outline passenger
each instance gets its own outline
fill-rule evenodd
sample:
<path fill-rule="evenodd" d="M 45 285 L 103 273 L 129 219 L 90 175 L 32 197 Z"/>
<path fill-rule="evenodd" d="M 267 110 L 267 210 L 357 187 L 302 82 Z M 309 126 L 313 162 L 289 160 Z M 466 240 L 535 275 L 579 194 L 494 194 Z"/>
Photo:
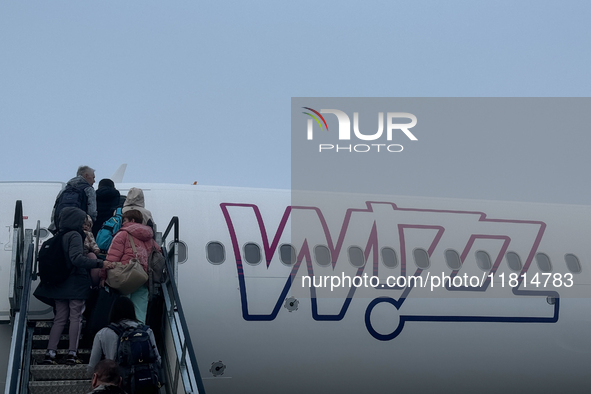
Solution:
<path fill-rule="evenodd" d="M 100 181 L 96 191 L 97 213 L 97 218 L 93 225 L 92 232 L 95 239 L 104 222 L 113 216 L 114 212 L 120 206 L 120 199 L 121 197 L 119 191 L 115 187 L 114 182 L 110 179 L 105 178 Z"/>
<path fill-rule="evenodd" d="M 148 272 L 148 256 L 154 245 L 160 252 L 160 248 L 153 239 L 153 233 L 151 228 L 146 225 L 142 224 L 142 213 L 137 210 L 129 210 L 123 214 L 123 223 L 121 228 L 115 235 L 107 254 L 106 261 L 111 262 L 120 262 L 125 265 L 129 263 L 130 259 L 136 257 L 131 245 L 128 234 L 133 238 L 137 253 L 137 257 L 147 274 Z M 135 313 L 138 319 L 141 323 L 145 323 L 146 319 L 149 291 L 146 283 L 133 293 L 128 295 L 135 307 Z M 106 270 L 101 270 L 101 278 L 106 279 Z"/>
<path fill-rule="evenodd" d="M 78 342 L 81 330 L 81 319 L 85 306 L 85 301 L 90 293 L 90 281 L 89 269 L 96 268 L 112 269 L 115 265 L 98 259 L 91 259 L 84 255 L 83 240 L 83 225 L 86 215 L 81 209 L 73 207 L 65 207 L 61 212 L 60 231 L 64 232 L 62 243 L 64 253 L 72 268 L 71 272 L 67 279 L 63 282 L 54 285 L 40 283 L 34 293 L 38 299 L 55 307 L 55 314 L 53 325 L 50 332 L 47 350 L 43 364 L 56 364 L 56 353 L 59 340 L 66 323 L 69 318 L 69 353 L 66 359 L 66 364 L 81 364 L 80 360 L 77 355 Z"/>
<path fill-rule="evenodd" d="M 92 186 L 95 181 L 95 170 L 87 166 L 79 166 L 76 177 L 71 179 L 67 182 L 66 187 L 59 192 L 55 202 L 51 217 L 51 223 L 48 228 L 54 235 L 59 227 L 59 214 L 64 207 L 71 206 L 78 207 L 87 213 L 94 222 L 97 218 L 97 206 L 95 190 Z"/>
<path fill-rule="evenodd" d="M 142 224 L 147 225 L 152 229 L 155 235 L 156 229 L 156 225 L 153 219 L 150 211 L 145 208 L 144 194 L 142 189 L 137 188 L 133 187 L 128 192 L 122 211 L 124 213 L 130 210 L 137 210 L 141 212 L 142 216 Z"/>
<path fill-rule="evenodd" d="M 93 235 L 91 231 L 93 224 L 92 220 L 89 215 L 87 215 L 83 226 L 83 230 L 86 236 L 84 242 L 84 253 L 88 255 L 98 255 L 100 252 L 100 250 Z"/>
<path fill-rule="evenodd" d="M 126 394 L 126 392 L 120 387 L 122 379 L 119 370 L 119 366 L 116 361 L 109 359 L 104 359 L 106 360 L 99 361 L 94 368 L 91 384 L 93 389 L 93 390 L 87 394 L 104 393 Z"/>
<path fill-rule="evenodd" d="M 97 256 L 100 254 L 100 250 L 91 231 L 92 227 L 92 221 L 89 215 L 87 215 L 83 226 L 83 230 L 85 234 L 84 245 L 84 253 L 88 258 L 93 259 L 97 259 Z M 100 268 L 92 268 L 90 271 L 92 282 L 92 286 L 98 286 L 100 279 Z"/>
<path fill-rule="evenodd" d="M 117 353 L 119 340 L 119 336 L 114 330 L 109 327 L 105 327 L 99 331 L 95 336 L 87 369 L 89 374 L 92 372 L 99 361 L 104 356 L 105 359 L 114 360 L 117 358 Z M 109 321 L 122 327 L 138 327 L 140 323 L 136 319 L 134 304 L 127 297 L 121 296 L 114 303 L 110 314 Z M 161 366 L 161 358 L 158 351 L 152 330 L 148 327 L 146 331 L 150 337 L 150 341 L 157 358 L 157 364 Z"/>

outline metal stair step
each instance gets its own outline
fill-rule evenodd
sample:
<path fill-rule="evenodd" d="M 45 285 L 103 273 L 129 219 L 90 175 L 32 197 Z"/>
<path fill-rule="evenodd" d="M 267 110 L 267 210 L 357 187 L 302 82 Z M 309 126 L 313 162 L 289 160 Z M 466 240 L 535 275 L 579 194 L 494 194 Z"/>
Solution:
<path fill-rule="evenodd" d="M 46 349 L 32 349 L 31 356 L 32 354 L 32 360 L 34 360 L 34 364 L 40 364 L 44 359 L 46 353 Z M 84 363 L 88 363 L 90 357 L 90 353 L 91 353 L 90 349 L 78 349 L 77 354 L 80 359 Z M 59 349 L 55 352 L 57 353 L 56 361 L 60 364 L 64 360 L 68 353 L 68 350 L 64 349 Z"/>
<path fill-rule="evenodd" d="M 32 345 L 34 349 L 48 348 L 47 347 L 49 339 L 49 335 L 33 335 L 33 341 Z M 58 343 L 58 348 L 68 347 L 69 335 L 65 334 L 62 334 Z"/>
<path fill-rule="evenodd" d="M 52 326 L 52 322 L 50 321 L 37 321 L 34 326 L 35 330 L 35 335 L 49 335 Z"/>
<path fill-rule="evenodd" d="M 53 325 L 53 321 L 37 321 L 35 323 L 33 339 L 33 348 L 36 349 L 46 347 L 48 342 L 51 329 Z M 81 333 L 81 337 L 79 341 L 79 346 L 83 347 L 86 346 L 91 347 L 94 339 L 94 333 L 90 333 L 82 329 Z M 68 334 L 69 326 L 67 323 L 60 337 L 58 348 L 63 348 L 68 346 L 68 340 L 69 336 Z"/>
<path fill-rule="evenodd" d="M 35 355 L 45 355 L 46 349 L 32 349 L 32 354 Z M 89 349 L 80 349 L 80 347 L 77 351 L 78 355 L 88 355 L 89 357 L 91 350 Z M 68 354 L 68 350 L 66 349 L 59 349 L 55 352 L 59 355 L 64 355 Z"/>
<path fill-rule="evenodd" d="M 30 394 L 79 394 L 91 391 L 91 380 L 68 380 L 64 381 L 29 381 L 29 390 Z"/>
<path fill-rule="evenodd" d="M 43 341 L 48 341 L 49 339 L 49 334 L 45 335 L 46 334 L 36 334 L 34 335 L 33 336 L 33 340 Z M 68 334 L 64 334 L 60 335 L 60 340 L 68 340 L 69 336 Z"/>
<path fill-rule="evenodd" d="M 32 379 L 35 381 L 47 380 L 86 380 L 89 378 L 86 372 L 87 368 L 87 364 L 81 364 L 79 365 L 32 365 L 30 369 Z"/>

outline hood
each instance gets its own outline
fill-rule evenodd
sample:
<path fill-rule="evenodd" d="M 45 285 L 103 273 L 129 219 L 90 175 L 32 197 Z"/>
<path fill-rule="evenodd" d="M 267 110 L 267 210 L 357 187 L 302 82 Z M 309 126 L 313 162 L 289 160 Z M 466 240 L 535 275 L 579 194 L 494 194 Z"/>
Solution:
<path fill-rule="evenodd" d="M 81 188 L 84 189 L 90 186 L 90 184 L 81 176 L 76 176 L 68 181 L 67 184 L 77 188 Z"/>
<path fill-rule="evenodd" d="M 138 223 L 127 222 L 122 225 L 121 229 L 127 232 L 133 236 L 133 237 L 145 242 L 153 238 L 153 231 L 149 226 Z"/>
<path fill-rule="evenodd" d="M 115 208 L 119 205 L 120 193 L 117 189 L 108 187 L 99 187 L 96 191 L 96 196 L 97 204 L 103 204 L 106 206 Z"/>
<path fill-rule="evenodd" d="M 78 208 L 74 207 L 66 207 L 61 210 L 60 214 L 59 225 L 60 231 L 66 232 L 71 231 L 75 231 L 82 232 L 82 227 L 87 215 L 84 211 Z"/>
<path fill-rule="evenodd" d="M 143 190 L 138 188 L 132 187 L 134 188 L 129 189 L 126 200 L 124 204 L 124 207 L 133 206 L 145 208 L 145 206 Z"/>

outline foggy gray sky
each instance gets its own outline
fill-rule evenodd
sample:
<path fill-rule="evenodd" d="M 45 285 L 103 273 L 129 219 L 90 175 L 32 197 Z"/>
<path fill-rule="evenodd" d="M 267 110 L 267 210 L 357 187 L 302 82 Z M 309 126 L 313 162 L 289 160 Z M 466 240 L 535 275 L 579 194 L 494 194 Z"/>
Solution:
<path fill-rule="evenodd" d="M 586 97 L 591 91 L 589 75 L 591 32 L 588 28 L 591 6 L 587 1 L 552 2 L 536 1 L 487 1 L 241 2 L 82 2 L 58 1 L 2 2 L 0 11 L 0 180 L 69 180 L 80 163 L 97 168 L 97 179 L 111 176 L 121 163 L 128 163 L 125 182 L 160 182 L 279 188 L 290 188 L 290 97 Z M 557 173 L 547 175 L 564 178 L 560 186 L 579 185 L 551 198 L 540 198 L 539 189 L 498 198 L 588 204 L 589 188 L 585 172 L 590 160 L 561 145 L 568 139 L 578 147 L 591 145 L 588 129 L 552 137 L 552 154 L 543 158 L 557 163 Z M 504 144 L 493 136 L 475 133 L 467 151 L 483 143 L 501 150 Z M 532 159 L 524 158 L 519 173 L 534 175 L 539 168 L 532 162 L 546 152 L 534 151 Z M 440 195 L 485 198 L 488 193 L 473 193 L 485 179 L 477 181 L 469 194 L 462 190 L 448 191 Z M 479 165 L 491 166 L 473 159 L 469 172 L 477 179 Z M 408 186 L 409 193 L 438 193 L 428 188 Z M 565 162 L 577 170 L 571 174 L 560 170 Z M 456 173 L 463 169 L 454 164 L 449 170 Z M 518 138 L 534 139 L 533 133 Z"/>

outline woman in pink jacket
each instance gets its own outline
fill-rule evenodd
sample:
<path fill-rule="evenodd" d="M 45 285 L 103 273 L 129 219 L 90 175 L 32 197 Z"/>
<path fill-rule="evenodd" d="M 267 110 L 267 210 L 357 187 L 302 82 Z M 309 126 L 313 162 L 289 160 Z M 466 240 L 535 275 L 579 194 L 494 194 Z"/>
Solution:
<path fill-rule="evenodd" d="M 137 253 L 137 257 L 145 271 L 148 272 L 148 256 L 154 245 L 160 252 L 160 248 L 153 239 L 153 230 L 148 226 L 142 224 L 143 217 L 141 212 L 137 210 L 129 210 L 122 215 L 123 223 L 120 229 L 113 238 L 113 240 L 107 254 L 106 261 L 113 262 L 120 262 L 123 264 L 128 264 L 130 260 L 135 257 L 129 238 L 128 233 L 133 238 Z M 148 288 L 146 283 L 133 293 L 128 296 L 134 304 L 137 319 L 142 323 L 145 323 L 146 319 L 148 300 Z M 106 280 L 106 270 L 101 271 L 101 278 Z"/>

